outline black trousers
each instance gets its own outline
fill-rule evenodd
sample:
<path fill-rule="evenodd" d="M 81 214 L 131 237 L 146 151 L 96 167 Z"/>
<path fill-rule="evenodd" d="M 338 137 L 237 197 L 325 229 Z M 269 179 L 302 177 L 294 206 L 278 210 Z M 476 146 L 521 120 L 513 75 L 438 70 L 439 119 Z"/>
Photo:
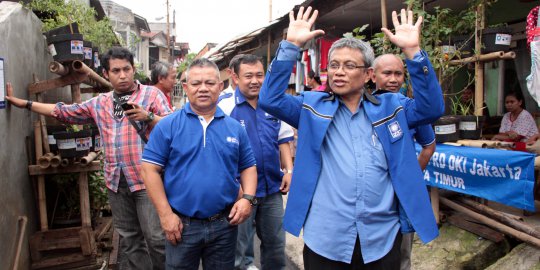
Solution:
<path fill-rule="evenodd" d="M 378 260 L 364 265 L 361 250 L 360 244 L 358 236 L 357 238 L 352 257 L 352 260 L 350 264 L 338 261 L 334 261 L 321 256 L 314 252 L 306 245 L 304 245 L 303 256 L 305 270 L 400 270 L 400 249 L 402 236 L 400 232 L 398 232 L 394 241 L 394 243 L 390 251 L 385 256 Z"/>

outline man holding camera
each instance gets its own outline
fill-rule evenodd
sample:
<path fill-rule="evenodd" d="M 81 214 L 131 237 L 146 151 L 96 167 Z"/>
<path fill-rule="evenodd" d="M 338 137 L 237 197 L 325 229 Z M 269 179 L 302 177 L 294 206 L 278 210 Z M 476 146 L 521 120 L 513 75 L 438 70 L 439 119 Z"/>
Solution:
<path fill-rule="evenodd" d="M 164 269 L 164 238 L 156 211 L 147 195 L 145 186 L 140 176 L 141 155 L 144 144 L 140 135 L 148 135 L 151 128 L 165 115 L 171 113 L 166 98 L 161 91 L 153 87 L 137 84 L 134 80 L 135 69 L 133 56 L 129 50 L 119 47 L 114 47 L 101 57 L 104 69 L 103 74 L 112 84 L 114 91 L 102 94 L 80 104 L 67 105 L 62 103 L 52 104 L 42 103 L 25 100 L 13 96 L 12 86 L 8 82 L 6 100 L 17 107 L 27 109 L 40 114 L 53 117 L 62 122 L 74 124 L 85 124 L 95 122 L 99 129 L 103 141 L 105 156 L 104 170 L 109 200 L 112 211 L 114 225 L 121 237 L 120 247 L 125 259 L 120 269 Z M 137 131 L 131 122 L 137 125 L 141 132 Z"/>

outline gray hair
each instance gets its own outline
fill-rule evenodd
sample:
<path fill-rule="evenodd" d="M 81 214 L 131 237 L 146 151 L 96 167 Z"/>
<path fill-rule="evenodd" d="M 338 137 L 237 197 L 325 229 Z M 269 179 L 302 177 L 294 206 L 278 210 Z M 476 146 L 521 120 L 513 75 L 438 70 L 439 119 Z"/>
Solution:
<path fill-rule="evenodd" d="M 172 68 L 172 65 L 164 62 L 158 61 L 159 62 L 155 62 L 152 66 L 151 75 L 151 81 L 152 85 L 156 85 L 159 81 L 159 77 L 167 77 L 170 69 Z"/>
<path fill-rule="evenodd" d="M 401 57 L 395 54 L 382 54 L 384 55 L 377 56 L 374 60 L 372 64 L 373 69 L 376 70 L 378 65 L 378 63 L 383 57 L 392 56 L 396 58 L 399 62 L 403 64 L 403 61 Z"/>
<path fill-rule="evenodd" d="M 348 48 L 355 50 L 359 50 L 362 55 L 365 67 L 371 67 L 374 59 L 374 53 L 372 47 L 368 44 L 370 43 L 354 38 L 342 38 L 334 42 L 329 51 L 328 58 L 329 61 L 335 49 Z"/>
<path fill-rule="evenodd" d="M 189 79 L 189 72 L 192 68 L 197 67 L 201 68 L 208 67 L 213 68 L 215 71 L 219 81 L 221 81 L 220 76 L 220 72 L 218 66 L 212 61 L 206 58 L 197 58 L 199 59 L 195 59 L 188 67 L 185 72 L 186 76 L 186 81 L 190 80 Z"/>

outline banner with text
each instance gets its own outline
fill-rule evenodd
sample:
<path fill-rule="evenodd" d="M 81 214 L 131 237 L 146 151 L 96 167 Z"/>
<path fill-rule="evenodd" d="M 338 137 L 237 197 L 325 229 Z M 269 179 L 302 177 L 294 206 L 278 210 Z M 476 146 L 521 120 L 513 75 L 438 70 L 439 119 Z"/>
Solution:
<path fill-rule="evenodd" d="M 424 172 L 424 179 L 427 185 L 487 199 L 518 208 L 534 211 L 534 204 L 533 191 L 535 178 L 534 163 L 535 155 L 526 152 L 476 148 L 463 146 L 457 147 L 437 143 L 436 150 Z M 422 146 L 416 144 L 417 155 L 420 151 Z"/>

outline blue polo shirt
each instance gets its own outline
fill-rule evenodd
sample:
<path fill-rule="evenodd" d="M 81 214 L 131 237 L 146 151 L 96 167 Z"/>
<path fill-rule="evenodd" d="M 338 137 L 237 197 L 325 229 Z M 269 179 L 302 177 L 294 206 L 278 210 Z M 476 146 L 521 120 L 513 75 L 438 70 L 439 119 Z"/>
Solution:
<path fill-rule="evenodd" d="M 165 169 L 164 178 L 164 186 L 169 204 L 178 212 L 189 217 L 206 218 L 216 214 L 235 202 L 240 185 L 236 176 L 245 169 L 256 165 L 246 132 L 242 126 L 235 120 L 225 115 L 218 106 L 213 119 L 207 123 L 204 118 L 194 113 L 188 103 L 180 110 L 164 118 L 154 127 L 143 153 L 142 161 L 158 165 Z"/>
<path fill-rule="evenodd" d="M 239 121 L 246 131 L 257 163 L 257 167 L 258 183 L 256 197 L 263 197 L 278 192 L 282 181 L 283 174 L 280 169 L 280 161 L 279 144 L 286 143 L 294 139 L 294 134 L 292 127 L 262 110 L 258 105 L 255 110 L 247 101 L 244 96 L 237 87 L 235 91 L 232 95 L 229 94 L 220 99 L 219 106 L 224 113 Z"/>

